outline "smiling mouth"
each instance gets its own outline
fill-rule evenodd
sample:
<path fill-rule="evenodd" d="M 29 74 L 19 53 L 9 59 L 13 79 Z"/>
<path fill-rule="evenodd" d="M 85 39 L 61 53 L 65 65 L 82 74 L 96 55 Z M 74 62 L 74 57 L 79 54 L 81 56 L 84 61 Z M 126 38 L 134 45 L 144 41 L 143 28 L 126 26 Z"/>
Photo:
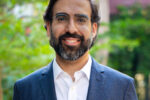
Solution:
<path fill-rule="evenodd" d="M 64 38 L 62 41 L 65 45 L 72 46 L 76 46 L 80 44 L 81 40 L 78 38 L 66 37 L 68 38 Z"/>

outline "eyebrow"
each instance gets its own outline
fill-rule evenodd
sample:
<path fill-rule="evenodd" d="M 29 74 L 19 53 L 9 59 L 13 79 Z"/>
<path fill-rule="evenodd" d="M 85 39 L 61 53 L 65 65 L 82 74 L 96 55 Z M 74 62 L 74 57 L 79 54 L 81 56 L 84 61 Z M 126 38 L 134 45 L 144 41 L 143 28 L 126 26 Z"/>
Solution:
<path fill-rule="evenodd" d="M 65 17 L 70 16 L 66 13 L 62 12 L 60 13 L 56 13 L 56 18 L 60 16 L 67 16 Z"/>
<path fill-rule="evenodd" d="M 64 12 L 59 12 L 61 13 L 56 13 L 56 18 L 60 16 L 64 16 L 68 17 L 69 15 L 68 14 Z M 76 17 L 79 17 L 89 19 L 89 17 L 87 15 L 83 14 L 75 14 Z"/>
<path fill-rule="evenodd" d="M 89 17 L 87 15 L 83 14 L 75 14 L 75 16 L 84 18 L 89 19 Z"/>

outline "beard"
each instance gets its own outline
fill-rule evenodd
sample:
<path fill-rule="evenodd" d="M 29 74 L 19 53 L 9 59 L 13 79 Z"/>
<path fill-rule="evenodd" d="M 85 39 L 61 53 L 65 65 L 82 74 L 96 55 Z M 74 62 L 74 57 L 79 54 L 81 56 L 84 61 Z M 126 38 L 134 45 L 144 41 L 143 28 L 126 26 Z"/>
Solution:
<path fill-rule="evenodd" d="M 91 35 L 86 41 L 84 38 L 85 37 L 76 34 L 72 34 L 68 32 L 62 35 L 57 38 L 54 36 L 55 32 L 54 34 L 51 28 L 50 31 L 51 29 L 50 41 L 49 41 L 51 46 L 53 47 L 55 51 L 59 56 L 65 60 L 69 60 L 72 61 L 76 60 L 85 54 L 86 50 L 87 51 L 93 46 L 95 38 L 94 41 Z M 80 41 L 80 45 L 78 46 L 69 46 L 62 43 L 62 41 L 64 38 L 68 38 L 66 37 L 78 38 Z"/>

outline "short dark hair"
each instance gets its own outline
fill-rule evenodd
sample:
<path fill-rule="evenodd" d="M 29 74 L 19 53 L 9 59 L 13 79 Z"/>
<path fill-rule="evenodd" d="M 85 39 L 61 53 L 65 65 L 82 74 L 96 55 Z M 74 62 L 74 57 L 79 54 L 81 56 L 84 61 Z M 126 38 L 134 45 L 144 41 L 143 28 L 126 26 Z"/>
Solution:
<path fill-rule="evenodd" d="M 52 22 L 52 18 L 53 14 L 52 16 L 53 12 L 53 8 L 55 4 L 57 1 L 58 0 L 50 0 L 50 1 L 43 17 L 43 18 L 45 22 L 50 21 L 51 24 Z M 98 14 L 98 10 L 97 5 L 93 4 L 91 0 L 89 0 L 91 7 L 92 12 L 91 17 L 91 22 L 93 23 L 97 23 L 99 26 L 99 22 L 100 18 Z"/>

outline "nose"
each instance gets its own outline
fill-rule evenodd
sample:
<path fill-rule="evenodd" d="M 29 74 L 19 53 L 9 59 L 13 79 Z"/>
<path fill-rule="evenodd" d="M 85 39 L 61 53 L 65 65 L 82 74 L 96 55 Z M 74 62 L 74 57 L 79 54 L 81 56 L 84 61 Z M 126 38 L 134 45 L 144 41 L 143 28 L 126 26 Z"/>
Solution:
<path fill-rule="evenodd" d="M 74 20 L 70 19 L 69 23 L 68 24 L 68 29 L 67 27 L 68 30 L 67 31 L 72 34 L 76 33 L 77 32 L 77 28 L 75 23 Z"/>

